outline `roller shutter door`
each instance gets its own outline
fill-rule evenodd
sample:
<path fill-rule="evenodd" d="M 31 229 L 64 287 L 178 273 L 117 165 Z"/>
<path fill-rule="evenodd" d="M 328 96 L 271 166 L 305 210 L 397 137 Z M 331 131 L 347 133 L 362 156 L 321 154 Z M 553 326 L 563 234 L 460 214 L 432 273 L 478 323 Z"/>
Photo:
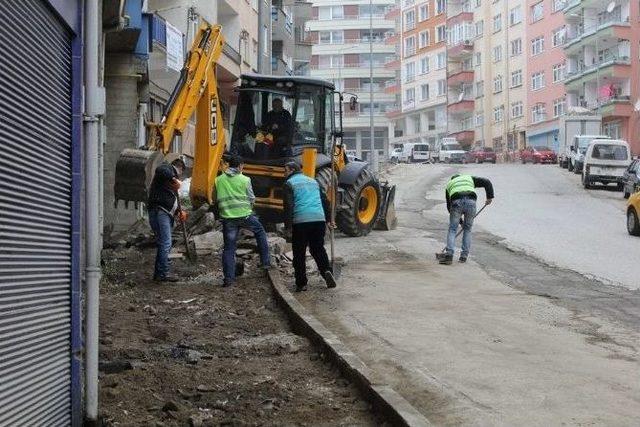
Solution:
<path fill-rule="evenodd" d="M 71 421 L 71 171 L 71 35 L 44 2 L 39 0 L 1 0 L 0 5 L 0 425 L 68 425 Z"/>

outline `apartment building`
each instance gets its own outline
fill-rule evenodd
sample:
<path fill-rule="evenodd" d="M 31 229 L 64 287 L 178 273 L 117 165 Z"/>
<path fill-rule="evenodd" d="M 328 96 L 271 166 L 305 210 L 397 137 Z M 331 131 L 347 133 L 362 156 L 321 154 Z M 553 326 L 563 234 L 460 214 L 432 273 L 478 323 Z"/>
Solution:
<path fill-rule="evenodd" d="M 640 154 L 640 139 L 639 116 L 640 104 L 637 100 L 640 95 L 638 85 L 640 71 L 638 62 L 640 38 L 640 5 L 638 1 L 624 0 L 599 0 L 583 1 L 569 0 L 564 9 L 564 16 L 567 26 L 566 42 L 564 46 L 564 52 L 567 58 L 565 86 L 568 106 L 577 106 L 589 109 L 602 115 L 603 119 L 602 132 L 612 137 L 626 139 L 631 145 L 634 154 Z"/>
<path fill-rule="evenodd" d="M 337 88 L 358 95 L 358 105 L 355 111 L 350 110 L 348 104 L 344 104 L 344 141 L 350 150 L 354 150 L 358 156 L 369 159 L 372 138 L 376 150 L 381 158 L 388 152 L 389 119 L 384 114 L 399 109 L 394 93 L 385 93 L 385 83 L 396 76 L 396 71 L 400 65 L 400 58 L 396 54 L 395 44 L 385 43 L 385 36 L 395 31 L 395 19 L 386 14 L 396 4 L 395 0 L 375 0 L 371 9 L 367 0 L 317 0 L 312 2 L 312 19 L 306 24 L 309 39 L 313 44 L 309 75 L 334 82 Z M 374 113 L 374 135 L 371 139 L 370 126 L 370 110 Z M 373 85 L 373 99 L 370 99 L 370 90 Z M 370 65 L 373 71 L 370 76 Z"/>
<path fill-rule="evenodd" d="M 525 111 L 527 122 L 527 145 L 534 146 L 547 146 L 558 150 L 558 134 L 559 118 L 567 112 L 566 97 L 564 83 L 567 67 L 564 46 L 566 35 L 565 17 L 563 11 L 566 0 L 527 0 L 527 37 L 525 44 L 528 60 L 528 72 L 524 77 L 527 90 L 527 105 Z"/>
<path fill-rule="evenodd" d="M 446 136 L 447 106 L 446 12 L 445 1 L 433 0 L 402 0 L 399 4 L 398 34 L 390 37 L 388 41 L 396 45 L 396 50 L 401 56 L 400 67 L 394 79 L 387 82 L 384 92 L 396 95 L 397 109 L 388 112 L 388 116 L 393 119 L 390 123 L 390 135 L 392 143 L 426 143 L 433 147 L 438 139 Z"/>

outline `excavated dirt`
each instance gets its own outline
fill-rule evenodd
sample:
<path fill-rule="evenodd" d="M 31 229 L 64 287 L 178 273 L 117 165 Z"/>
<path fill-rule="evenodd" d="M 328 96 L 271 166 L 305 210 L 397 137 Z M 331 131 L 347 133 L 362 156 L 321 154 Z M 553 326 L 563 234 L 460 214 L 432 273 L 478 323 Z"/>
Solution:
<path fill-rule="evenodd" d="M 246 425 L 379 425 L 384 423 L 372 414 L 369 406 L 350 383 L 316 351 L 305 338 L 295 335 L 272 297 L 270 286 L 252 261 L 248 261 L 246 274 L 234 288 L 220 288 L 220 270 L 217 256 L 200 257 L 195 267 L 182 260 L 173 261 L 174 272 L 187 280 L 178 284 L 156 284 L 150 280 L 155 249 L 128 248 L 104 250 L 104 276 L 101 289 L 100 410 L 105 425 L 175 426 Z"/>

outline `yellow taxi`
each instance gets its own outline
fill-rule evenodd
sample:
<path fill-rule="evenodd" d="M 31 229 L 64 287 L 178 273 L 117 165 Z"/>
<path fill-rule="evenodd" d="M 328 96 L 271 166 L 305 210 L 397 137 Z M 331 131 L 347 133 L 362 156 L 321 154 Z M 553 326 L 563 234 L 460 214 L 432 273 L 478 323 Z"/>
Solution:
<path fill-rule="evenodd" d="M 639 220 L 640 216 L 640 192 L 637 187 L 637 191 L 631 195 L 628 201 L 627 208 L 627 224 L 628 234 L 636 236 L 640 236 L 640 224 Z"/>

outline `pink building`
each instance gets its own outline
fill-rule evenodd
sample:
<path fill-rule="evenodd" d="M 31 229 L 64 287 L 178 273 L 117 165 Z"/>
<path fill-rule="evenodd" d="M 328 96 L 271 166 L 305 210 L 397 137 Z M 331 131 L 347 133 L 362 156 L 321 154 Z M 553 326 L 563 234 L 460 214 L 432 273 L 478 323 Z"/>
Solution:
<path fill-rule="evenodd" d="M 527 146 L 548 146 L 558 150 L 558 118 L 566 112 L 566 95 L 564 83 L 566 71 L 566 61 L 563 45 L 565 41 L 565 17 L 563 13 L 563 8 L 567 2 L 563 0 L 528 0 L 526 14 L 527 25 L 525 42 L 528 61 L 526 76 L 523 76 L 527 91 L 527 106 L 524 113 L 527 118 Z"/>
<path fill-rule="evenodd" d="M 567 24 L 567 38 L 564 49 L 567 60 L 567 74 L 565 82 L 568 105 L 587 108 L 603 116 L 602 132 L 614 138 L 619 138 L 628 141 L 634 154 L 640 154 L 640 127 L 639 102 L 640 90 L 638 86 L 640 73 L 639 55 L 640 33 L 640 5 L 638 1 L 624 0 L 581 1 L 568 1 L 563 13 Z"/>

